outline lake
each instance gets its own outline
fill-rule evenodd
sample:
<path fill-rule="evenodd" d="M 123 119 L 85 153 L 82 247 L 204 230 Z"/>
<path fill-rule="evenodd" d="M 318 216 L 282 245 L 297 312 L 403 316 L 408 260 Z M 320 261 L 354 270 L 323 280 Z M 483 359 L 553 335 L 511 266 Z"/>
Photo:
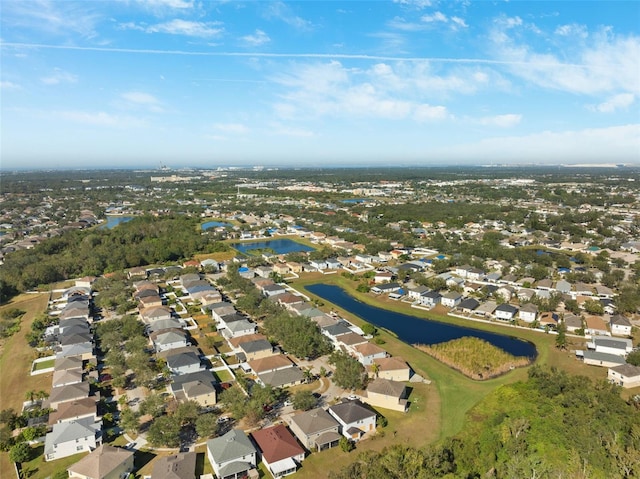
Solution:
<path fill-rule="evenodd" d="M 103 228 L 111 229 L 119 225 L 119 224 L 127 222 L 132 220 L 134 218 L 130 216 L 114 216 L 106 215 L 107 223 L 101 226 Z"/>
<path fill-rule="evenodd" d="M 283 238 L 285 239 L 277 239 L 244 243 L 236 243 L 232 244 L 232 247 L 243 253 L 245 253 L 251 250 L 260 249 L 266 249 L 274 251 L 275 254 L 286 254 L 294 252 L 303 252 L 314 251 L 314 248 L 289 239 Z"/>
<path fill-rule="evenodd" d="M 202 224 L 201 227 L 202 230 L 206 230 L 211 228 L 233 226 L 229 223 L 217 221 L 210 221 Z"/>
<path fill-rule="evenodd" d="M 355 299 L 338 286 L 321 284 L 315 284 L 305 287 L 312 293 L 340 307 L 374 325 L 395 333 L 399 339 L 409 344 L 424 344 L 431 345 L 469 336 L 482 339 L 515 356 L 522 357 L 536 357 L 537 351 L 532 343 L 509 336 L 417 317 L 395 312 L 372 306 Z"/>

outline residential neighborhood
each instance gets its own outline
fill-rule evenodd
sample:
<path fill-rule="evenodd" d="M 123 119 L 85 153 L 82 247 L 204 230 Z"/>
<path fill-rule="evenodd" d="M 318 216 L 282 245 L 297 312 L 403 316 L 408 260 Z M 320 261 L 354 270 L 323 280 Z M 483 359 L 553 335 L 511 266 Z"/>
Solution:
<path fill-rule="evenodd" d="M 439 386 L 389 344 L 390 336 L 371 318 L 361 317 L 308 291 L 308 284 L 347 284 L 373 305 L 471 328 L 482 328 L 508 336 L 524 333 L 551 340 L 572 365 L 635 395 L 640 391 L 638 352 L 639 303 L 631 286 L 638 270 L 640 231 L 636 229 L 635 192 L 623 184 L 612 193 L 626 201 L 609 206 L 605 222 L 600 206 L 579 203 L 570 214 L 583 218 L 579 233 L 539 226 L 556 224 L 566 212 L 557 204 L 534 195 L 516 203 L 530 214 L 521 223 L 486 217 L 456 225 L 440 221 L 380 221 L 386 211 L 409 200 L 420 184 L 426 197 L 440 190 L 436 203 L 447 205 L 469 200 L 473 183 L 508 189 L 524 187 L 517 179 L 467 181 L 376 182 L 338 190 L 342 194 L 368 196 L 363 203 L 321 202 L 298 196 L 271 202 L 274 211 L 261 210 L 247 191 L 310 192 L 308 182 L 276 180 L 243 185 L 245 193 L 231 194 L 214 204 L 196 197 L 176 203 L 197 212 L 178 217 L 194 223 L 198 240 L 219 251 L 74 278 L 48 289 L 48 308 L 28 334 L 33 357 L 31 376 L 49 379 L 21 405 L 35 434 L 28 447 L 43 447 L 42 460 L 53 465 L 74 459 L 63 468 L 68 477 L 197 477 L 206 478 L 279 477 L 305 471 L 305 465 L 334 447 L 345 453 L 399 432 L 392 418 L 428 413 L 422 403 Z M 102 228 L 105 211 L 132 218 L 148 214 L 134 206 L 147 197 L 162 199 L 168 185 L 129 189 L 127 202 L 99 202 L 65 229 L 55 229 L 53 220 L 42 221 L 57 202 L 53 196 L 23 217 L 16 216 L 17 208 L 4 210 L 3 258 L 8 269 L 21 254 L 68 234 L 89 234 Z M 324 194 L 338 194 L 337 186 L 317 185 Z M 282 205 L 299 210 L 296 216 L 280 211 Z M 563 187 L 578 194 L 586 194 L 575 184 Z M 153 461 L 140 462 L 146 453 L 153 453 Z M 158 221 L 172 221 L 158 210 Z M 235 172 L 220 174 L 219 178 L 237 177 Z M 204 229 L 208 221 L 225 224 Z M 340 215 L 348 225 L 334 222 Z"/>

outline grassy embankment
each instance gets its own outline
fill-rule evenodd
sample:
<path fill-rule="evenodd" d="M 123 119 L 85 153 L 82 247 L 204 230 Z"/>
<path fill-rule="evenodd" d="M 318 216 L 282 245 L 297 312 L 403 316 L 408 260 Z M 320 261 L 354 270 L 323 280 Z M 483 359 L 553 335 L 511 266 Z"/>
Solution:
<path fill-rule="evenodd" d="M 36 391 L 43 390 L 50 392 L 52 373 L 48 373 L 35 376 L 30 375 L 32 362 L 35 357 L 34 350 L 27 345 L 26 336 L 30 330 L 32 321 L 40 314 L 46 311 L 49 297 L 49 292 L 40 294 L 23 294 L 16 297 L 0 308 L 0 312 L 7 308 L 18 308 L 25 311 L 21 321 L 20 331 L 0 343 L 0 410 L 12 408 L 17 412 L 21 411 L 26 392 L 32 390 Z M 13 470 L 13 466 L 9 460 L 8 453 L 2 452 L 0 456 L 0 471 L 7 472 Z"/>

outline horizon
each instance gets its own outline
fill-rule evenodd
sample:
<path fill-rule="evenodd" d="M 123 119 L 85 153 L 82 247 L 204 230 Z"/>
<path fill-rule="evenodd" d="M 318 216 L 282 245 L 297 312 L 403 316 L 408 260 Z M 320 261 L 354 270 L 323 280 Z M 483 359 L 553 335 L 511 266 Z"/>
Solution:
<path fill-rule="evenodd" d="M 640 22 L 640 2 L 442 2 L 428 0 L 285 2 L 197 2 L 193 0 L 140 0 L 128 2 L 32 1 L 7 0 L 1 3 L 1 145 L 2 171 L 97 169 L 157 168 L 164 165 L 172 169 L 262 166 L 288 168 L 500 166 L 640 164 Z"/>

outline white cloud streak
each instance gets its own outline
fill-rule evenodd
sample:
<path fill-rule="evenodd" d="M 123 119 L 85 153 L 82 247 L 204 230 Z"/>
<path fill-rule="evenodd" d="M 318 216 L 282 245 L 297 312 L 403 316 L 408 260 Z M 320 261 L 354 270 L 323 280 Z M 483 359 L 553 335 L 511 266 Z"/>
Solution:
<path fill-rule="evenodd" d="M 120 28 L 125 29 L 142 31 L 148 33 L 162 33 L 167 34 L 206 38 L 217 37 L 221 35 L 224 31 L 219 22 L 201 22 L 178 19 L 174 19 L 170 21 L 151 25 L 139 25 L 131 22 L 120 24 Z"/>
<path fill-rule="evenodd" d="M 240 38 L 246 44 L 253 47 L 260 46 L 270 42 L 271 40 L 269 36 L 263 31 L 257 28 L 254 33 L 255 34 L 247 35 Z"/>
<path fill-rule="evenodd" d="M 57 85 L 63 83 L 77 83 L 78 79 L 77 75 L 75 75 L 60 69 L 55 69 L 51 75 L 41 78 L 41 83 L 48 85 Z"/>

